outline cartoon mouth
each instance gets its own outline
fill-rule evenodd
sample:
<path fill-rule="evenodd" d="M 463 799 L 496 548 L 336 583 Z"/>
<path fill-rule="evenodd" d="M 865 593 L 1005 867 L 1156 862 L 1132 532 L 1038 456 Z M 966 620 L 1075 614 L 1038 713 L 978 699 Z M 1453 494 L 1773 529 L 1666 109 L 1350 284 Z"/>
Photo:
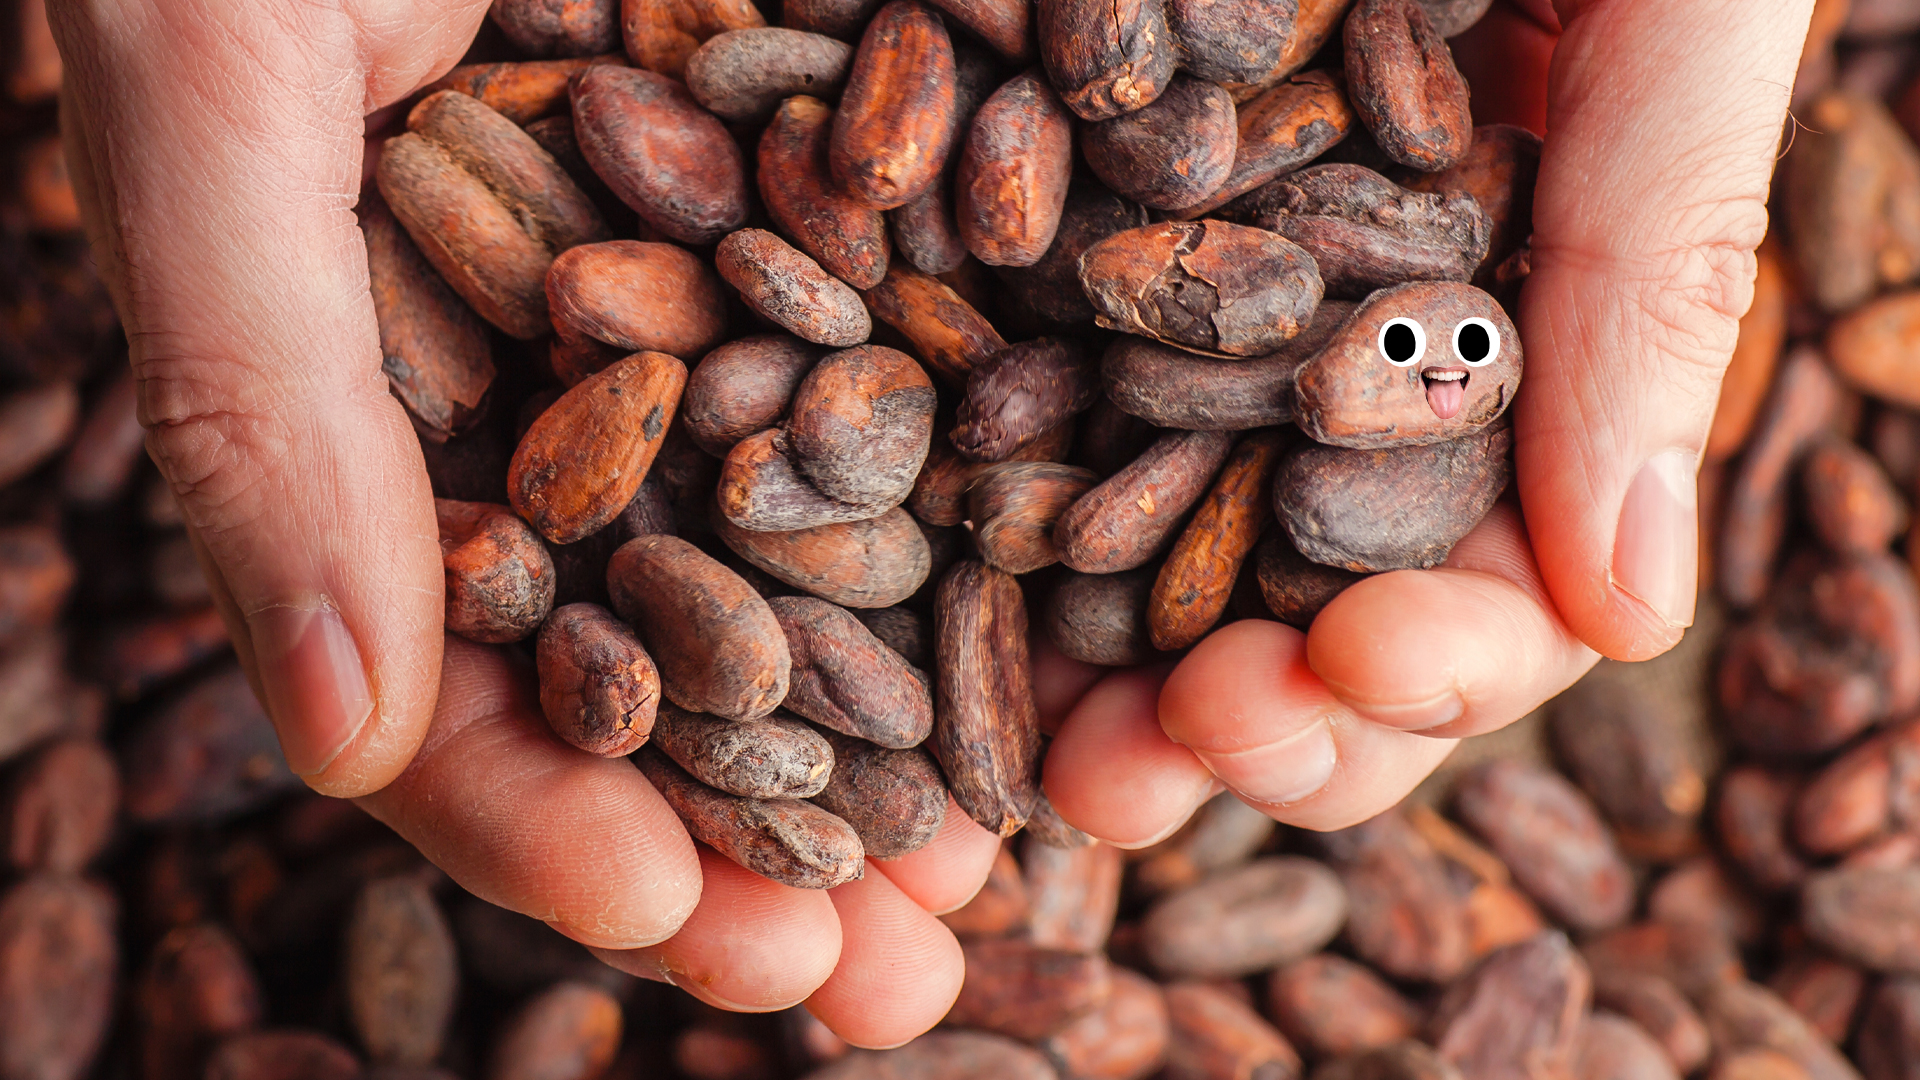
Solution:
<path fill-rule="evenodd" d="M 1442 420 L 1448 420 L 1460 413 L 1470 372 L 1458 369 L 1430 369 L 1421 373 L 1425 386 L 1428 403 L 1435 415 Z"/>

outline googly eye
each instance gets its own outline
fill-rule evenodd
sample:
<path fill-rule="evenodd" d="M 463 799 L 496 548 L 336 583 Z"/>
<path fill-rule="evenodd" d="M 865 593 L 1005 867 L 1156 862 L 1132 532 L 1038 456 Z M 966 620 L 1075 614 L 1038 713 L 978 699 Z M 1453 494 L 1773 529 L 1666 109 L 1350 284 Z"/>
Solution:
<path fill-rule="evenodd" d="M 1423 358 L 1427 344 L 1425 331 L 1419 323 L 1407 317 L 1398 317 L 1390 320 L 1381 328 L 1377 343 L 1379 351 L 1389 364 L 1398 367 L 1406 367 L 1417 363 Z"/>
<path fill-rule="evenodd" d="M 1471 367 L 1485 366 L 1497 358 L 1501 348 L 1501 339 L 1499 331 L 1489 320 L 1479 317 L 1471 317 L 1461 321 L 1452 331 L 1452 350 L 1458 358 Z"/>

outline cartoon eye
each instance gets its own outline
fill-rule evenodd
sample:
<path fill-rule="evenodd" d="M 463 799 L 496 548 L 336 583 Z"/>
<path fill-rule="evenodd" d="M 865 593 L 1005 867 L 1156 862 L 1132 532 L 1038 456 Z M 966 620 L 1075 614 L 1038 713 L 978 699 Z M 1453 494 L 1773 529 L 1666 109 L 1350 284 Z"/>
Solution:
<path fill-rule="evenodd" d="M 1417 321 L 1404 317 L 1398 317 L 1388 321 L 1381 329 L 1378 340 L 1378 349 L 1391 365 L 1398 367 L 1406 367 L 1417 363 L 1423 358 L 1427 344 L 1424 329 Z"/>
<path fill-rule="evenodd" d="M 1485 366 L 1497 358 L 1501 347 L 1501 338 L 1498 330 L 1489 320 L 1479 317 L 1471 317 L 1461 321 L 1453 330 L 1452 345 L 1454 354 L 1471 367 Z"/>

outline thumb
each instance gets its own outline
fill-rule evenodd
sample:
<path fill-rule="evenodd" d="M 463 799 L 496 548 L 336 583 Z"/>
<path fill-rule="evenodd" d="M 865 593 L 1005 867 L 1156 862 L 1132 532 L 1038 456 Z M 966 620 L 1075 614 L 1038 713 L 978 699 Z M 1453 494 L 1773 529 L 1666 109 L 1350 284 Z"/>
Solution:
<path fill-rule="evenodd" d="M 402 409 L 385 388 L 363 243 L 354 216 L 373 54 L 354 19 L 329 5 L 235 5 L 186 0 L 54 4 L 54 25 L 69 66 L 62 119 L 97 257 L 125 324 L 149 452 L 175 492 L 240 654 L 278 730 L 288 765 L 324 794 L 353 796 L 381 788 L 410 761 L 429 723 L 440 676 L 443 582 L 431 494 L 418 444 Z"/>
<path fill-rule="evenodd" d="M 1570 629 L 1591 648 L 1617 659 L 1644 659 L 1670 648 L 1693 620 L 1697 565 L 1695 473 L 1740 317 L 1751 300 L 1756 248 L 1765 231 L 1768 184 L 1812 0 L 1558 0 L 1562 26 L 1548 82 L 1547 132 L 1536 195 L 1531 276 L 1524 287 L 1519 321 L 1527 346 L 1525 383 L 1515 405 L 1517 485 L 1543 579 Z"/>

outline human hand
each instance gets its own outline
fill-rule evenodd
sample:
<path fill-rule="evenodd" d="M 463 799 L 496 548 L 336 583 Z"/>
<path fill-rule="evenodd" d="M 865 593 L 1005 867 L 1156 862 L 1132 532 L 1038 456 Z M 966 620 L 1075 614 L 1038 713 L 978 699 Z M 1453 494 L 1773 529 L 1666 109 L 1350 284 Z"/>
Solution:
<path fill-rule="evenodd" d="M 1671 648 L 1693 618 L 1697 561 L 1695 471 L 1755 272 L 1754 251 L 1766 229 L 1766 194 L 1812 0 L 1719 0 L 1679 6 L 1651 0 L 1500 0 L 1483 21 L 1452 44 L 1472 87 L 1476 122 L 1511 122 L 1547 132 L 1535 202 L 1531 265 L 1517 320 L 1526 346 L 1526 376 L 1513 407 L 1517 504 L 1503 503 L 1436 570 L 1375 575 L 1344 591 L 1305 632 L 1256 620 L 1222 627 L 1174 666 L 1102 673 L 1053 655 L 1040 665 L 1060 728 L 1045 765 L 1045 790 L 1064 818 L 1095 835 L 1134 847 L 1167 835 L 1222 786 L 1282 821 L 1318 830 L 1347 827 L 1393 806 L 1446 757 L 1457 739 L 1507 725 L 1575 681 L 1601 656 L 1641 661 Z"/>
<path fill-rule="evenodd" d="M 804 893 L 754 877 L 697 846 L 631 763 L 580 754 L 548 733 L 529 692 L 531 674 L 499 652 L 442 638 L 443 574 L 431 492 L 417 440 L 383 373 L 364 245 L 354 214 L 363 173 L 365 116 L 405 97 L 455 64 L 487 12 L 486 1 L 338 0 L 302 5 L 166 0 L 67 1 L 49 5 L 69 71 L 62 109 L 70 163 L 100 264 L 127 331 L 150 453 L 172 487 L 239 654 L 277 727 L 289 765 L 319 792 L 357 798 L 478 896 L 544 920 L 627 971 L 672 981 L 718 1006 L 764 1011 L 803 1001 L 851 1043 L 896 1044 L 934 1024 L 958 990 L 962 964 L 954 938 L 928 913 L 961 904 L 985 877 L 999 842 L 957 811 L 933 845 L 827 894 Z"/>

